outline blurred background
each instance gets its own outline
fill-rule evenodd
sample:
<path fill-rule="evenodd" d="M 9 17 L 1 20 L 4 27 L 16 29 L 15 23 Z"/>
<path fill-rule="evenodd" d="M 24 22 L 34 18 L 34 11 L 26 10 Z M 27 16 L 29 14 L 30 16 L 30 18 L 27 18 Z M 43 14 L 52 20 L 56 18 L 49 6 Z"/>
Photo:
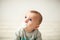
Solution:
<path fill-rule="evenodd" d="M 43 18 L 43 20 L 39 28 L 39 32 L 40 31 L 42 35 L 42 39 L 45 40 L 60 40 L 60 0 L 0 0 L 0 40 L 13 40 L 14 39 L 15 31 L 18 30 L 16 29 L 20 27 L 20 23 L 24 20 L 24 18 L 26 11 L 30 10 L 31 9 L 37 10 L 38 11 L 42 14 Z"/>

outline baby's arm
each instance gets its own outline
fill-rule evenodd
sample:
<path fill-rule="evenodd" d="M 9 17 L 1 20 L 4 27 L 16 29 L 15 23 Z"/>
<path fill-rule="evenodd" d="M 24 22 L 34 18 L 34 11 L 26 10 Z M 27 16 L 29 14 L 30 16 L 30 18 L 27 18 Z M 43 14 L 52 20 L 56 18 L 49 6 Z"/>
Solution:
<path fill-rule="evenodd" d="M 18 30 L 15 34 L 15 39 L 13 40 L 20 40 L 20 32 Z"/>

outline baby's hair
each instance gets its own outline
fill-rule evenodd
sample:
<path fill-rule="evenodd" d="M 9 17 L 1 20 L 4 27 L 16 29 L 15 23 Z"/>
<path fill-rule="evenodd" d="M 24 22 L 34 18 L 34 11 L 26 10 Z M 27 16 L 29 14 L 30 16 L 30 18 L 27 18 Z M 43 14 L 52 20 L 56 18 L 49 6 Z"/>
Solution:
<path fill-rule="evenodd" d="M 41 17 L 39 19 L 39 23 L 40 25 L 42 21 L 42 17 L 41 13 L 35 10 L 32 10 L 29 12 L 37 14 Z"/>

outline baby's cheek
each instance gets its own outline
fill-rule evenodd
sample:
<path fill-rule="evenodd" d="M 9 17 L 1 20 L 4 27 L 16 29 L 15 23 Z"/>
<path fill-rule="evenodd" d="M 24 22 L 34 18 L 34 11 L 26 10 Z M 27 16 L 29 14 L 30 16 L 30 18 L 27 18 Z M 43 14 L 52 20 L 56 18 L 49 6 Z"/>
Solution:
<path fill-rule="evenodd" d="M 28 22 L 28 26 L 33 26 L 34 23 L 30 21 Z"/>
<path fill-rule="evenodd" d="M 28 25 L 32 25 L 32 23 L 30 22 L 28 22 Z"/>
<path fill-rule="evenodd" d="M 31 25 L 33 24 L 28 24 L 29 27 L 33 26 Z"/>

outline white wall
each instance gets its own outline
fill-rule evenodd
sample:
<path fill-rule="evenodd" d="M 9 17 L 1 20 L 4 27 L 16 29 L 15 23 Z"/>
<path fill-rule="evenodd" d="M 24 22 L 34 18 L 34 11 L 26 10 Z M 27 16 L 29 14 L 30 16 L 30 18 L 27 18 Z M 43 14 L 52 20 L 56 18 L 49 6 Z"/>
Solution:
<path fill-rule="evenodd" d="M 38 29 L 41 31 L 42 35 L 42 39 L 45 40 L 60 40 L 60 0 L 0 0 L 0 40 L 13 40 L 14 36 L 14 33 L 18 27 L 21 27 L 19 26 L 24 17 L 24 13 L 25 14 L 27 10 L 32 9 L 38 10 L 40 13 L 41 11 L 41 13 L 43 16 L 43 21 L 40 28 Z"/>

